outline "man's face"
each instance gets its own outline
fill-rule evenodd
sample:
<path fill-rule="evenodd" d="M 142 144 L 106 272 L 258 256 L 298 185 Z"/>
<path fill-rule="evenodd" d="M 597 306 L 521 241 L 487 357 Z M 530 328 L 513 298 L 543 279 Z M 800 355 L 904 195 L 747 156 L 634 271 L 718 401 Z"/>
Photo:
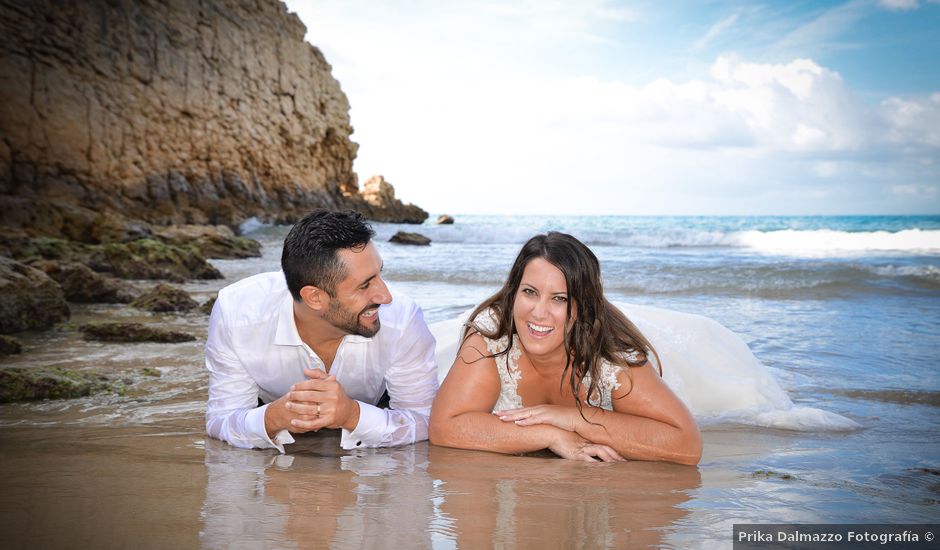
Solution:
<path fill-rule="evenodd" d="M 384 281 L 381 277 L 382 261 L 377 250 L 371 241 L 361 250 L 344 249 L 337 252 L 346 269 L 346 277 L 337 285 L 328 309 L 323 317 L 329 323 L 345 332 L 366 337 L 373 337 L 380 329 L 378 310 L 380 305 L 390 303 L 392 298 Z"/>

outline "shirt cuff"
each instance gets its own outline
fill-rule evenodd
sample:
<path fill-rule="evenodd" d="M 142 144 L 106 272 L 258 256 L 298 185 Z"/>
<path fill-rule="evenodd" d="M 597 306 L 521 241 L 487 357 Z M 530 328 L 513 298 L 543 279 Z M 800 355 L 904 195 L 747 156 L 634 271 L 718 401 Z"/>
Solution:
<path fill-rule="evenodd" d="M 347 450 L 359 447 L 377 447 L 383 442 L 386 430 L 387 420 L 387 412 L 375 406 L 359 401 L 360 414 L 358 423 L 355 429 L 351 431 L 342 429 L 341 447 Z"/>
<path fill-rule="evenodd" d="M 269 404 L 252 409 L 246 414 L 245 423 L 249 433 L 252 434 L 253 446 L 260 448 L 274 448 L 284 455 L 285 451 L 284 445 L 287 444 L 296 442 L 287 429 L 284 429 L 276 433 L 273 439 L 268 436 L 265 427 L 264 419 L 266 410 Z"/>

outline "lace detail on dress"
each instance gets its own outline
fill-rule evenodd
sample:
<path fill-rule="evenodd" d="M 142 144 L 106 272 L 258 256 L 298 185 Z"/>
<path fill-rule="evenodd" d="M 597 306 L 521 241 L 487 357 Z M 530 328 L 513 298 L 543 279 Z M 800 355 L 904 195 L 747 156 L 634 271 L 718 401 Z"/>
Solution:
<path fill-rule="evenodd" d="M 620 388 L 621 384 L 616 379 L 623 368 L 613 364 L 603 359 L 600 368 L 598 384 L 595 394 L 591 396 L 589 400 L 591 405 L 600 407 L 606 410 L 613 410 L 612 403 L 612 393 Z M 590 374 L 586 374 L 582 381 L 582 387 L 586 389 L 591 385 L 591 378 Z"/>
<path fill-rule="evenodd" d="M 514 345 L 508 354 L 496 357 L 496 363 L 500 378 L 500 396 L 495 405 L 493 410 L 509 410 L 523 407 L 522 400 L 518 393 L 518 381 L 522 378 L 518 368 L 518 360 L 521 355 L 521 351 L 518 346 Z M 500 349 L 505 349 L 504 343 Z M 500 340 L 507 340 L 507 338 L 503 338 Z"/>
<path fill-rule="evenodd" d="M 522 350 L 514 343 L 509 353 L 494 356 L 494 358 L 500 378 L 500 395 L 492 410 L 509 410 L 523 407 L 522 401 L 518 394 L 517 385 L 521 377 L 518 367 L 518 362 Z M 472 321 L 471 325 L 488 332 L 494 331 L 497 327 L 492 308 L 482 312 Z M 490 354 L 496 354 L 505 350 L 509 344 L 509 338 L 505 336 L 498 339 L 491 339 L 481 334 Z"/>

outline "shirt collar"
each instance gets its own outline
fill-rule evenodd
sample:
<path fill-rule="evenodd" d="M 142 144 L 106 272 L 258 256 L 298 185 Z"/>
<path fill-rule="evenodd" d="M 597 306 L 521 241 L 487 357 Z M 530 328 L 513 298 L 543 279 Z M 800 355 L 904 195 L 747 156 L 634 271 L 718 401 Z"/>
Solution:
<path fill-rule="evenodd" d="M 276 332 L 274 342 L 277 345 L 302 346 L 303 342 L 300 337 L 296 325 L 293 306 L 295 302 L 289 293 L 279 310 Z"/>

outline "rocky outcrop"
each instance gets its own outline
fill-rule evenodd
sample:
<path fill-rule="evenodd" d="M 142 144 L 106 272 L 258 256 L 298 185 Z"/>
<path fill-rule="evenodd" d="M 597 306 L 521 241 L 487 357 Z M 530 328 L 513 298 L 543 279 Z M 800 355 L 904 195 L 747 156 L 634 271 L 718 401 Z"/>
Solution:
<path fill-rule="evenodd" d="M 63 291 L 67 301 L 81 303 L 130 303 L 140 294 L 139 290 L 120 280 L 97 273 L 83 264 L 66 262 L 61 263 L 47 260 L 39 260 L 30 265 L 43 271 L 59 284 Z"/>
<path fill-rule="evenodd" d="M 371 219 L 421 223 L 428 214 L 379 190 L 380 201 L 361 196 L 352 165 L 358 146 L 350 140 L 349 104 L 321 51 L 304 41 L 305 26 L 277 0 L 89 0 L 75 3 L 46 0 L 0 0 L 0 185 L 0 224 L 23 229 L 28 236 L 52 236 L 92 243 L 135 240 L 152 235 L 148 224 L 220 224 L 232 227 L 250 216 L 273 222 L 290 223 L 314 207 L 361 209 Z"/>
<path fill-rule="evenodd" d="M 181 226 L 172 226 L 158 230 L 156 236 L 162 241 L 179 246 L 194 245 L 204 257 L 218 259 L 237 259 L 261 256 L 261 244 L 255 240 L 235 235 L 231 229 L 222 225 L 212 226 L 185 225 Z"/>
<path fill-rule="evenodd" d="M 85 340 L 128 343 L 136 342 L 177 343 L 195 341 L 196 337 L 186 333 L 147 326 L 137 323 L 110 322 L 108 323 L 97 323 L 82 325 L 80 329 Z"/>
<path fill-rule="evenodd" d="M 165 284 L 159 284 L 151 290 L 145 293 L 131 303 L 131 306 L 153 312 L 177 312 L 188 311 L 198 307 L 200 305 L 188 295 L 184 290 Z"/>
<path fill-rule="evenodd" d="M 453 217 L 444 213 L 437 218 L 436 223 L 440 225 L 449 225 L 454 224 L 455 221 Z"/>
<path fill-rule="evenodd" d="M 43 272 L 5 257 L 0 257 L 0 335 L 28 330 L 51 328 L 55 323 L 69 319 L 70 312 L 62 290 L 56 282 Z"/>
<path fill-rule="evenodd" d="M 0 356 L 5 355 L 12 355 L 22 353 L 22 345 L 20 341 L 12 337 L 4 335 L 0 335 Z"/>
<path fill-rule="evenodd" d="M 217 299 L 217 295 L 213 295 L 212 297 L 205 302 L 199 307 L 200 311 L 206 315 L 210 315 Z"/>
<path fill-rule="evenodd" d="M 76 398 L 102 392 L 124 393 L 126 389 L 123 383 L 103 374 L 57 367 L 45 368 L 27 368 L 16 367 L 0 369 L 0 403 L 30 400 Z"/>
<path fill-rule="evenodd" d="M 102 212 L 96 216 L 87 234 L 72 238 L 93 243 L 128 242 L 146 238 L 152 238 L 153 231 L 150 225 L 140 220 L 129 220 L 123 216 L 110 212 Z"/>
<path fill-rule="evenodd" d="M 50 260 L 58 262 L 83 264 L 95 271 L 124 279 L 166 279 L 174 281 L 184 281 L 190 279 L 222 279 L 222 274 L 202 257 L 194 247 L 188 246 L 181 247 L 168 244 L 152 239 L 141 239 L 133 242 L 90 245 L 59 239 L 40 238 L 17 241 L 8 241 L 6 245 L 12 256 L 19 260 L 32 263 L 38 260 Z"/>
<path fill-rule="evenodd" d="M 408 245 L 429 246 L 431 242 L 431 239 L 418 233 L 413 232 L 397 231 L 389 240 L 389 242 Z"/>
<path fill-rule="evenodd" d="M 365 182 L 362 191 L 362 196 L 367 206 L 358 208 L 368 218 L 379 221 L 393 223 L 421 223 L 428 217 L 428 213 L 419 207 L 412 204 L 404 204 L 395 198 L 394 187 L 381 175 L 374 175 Z"/>

